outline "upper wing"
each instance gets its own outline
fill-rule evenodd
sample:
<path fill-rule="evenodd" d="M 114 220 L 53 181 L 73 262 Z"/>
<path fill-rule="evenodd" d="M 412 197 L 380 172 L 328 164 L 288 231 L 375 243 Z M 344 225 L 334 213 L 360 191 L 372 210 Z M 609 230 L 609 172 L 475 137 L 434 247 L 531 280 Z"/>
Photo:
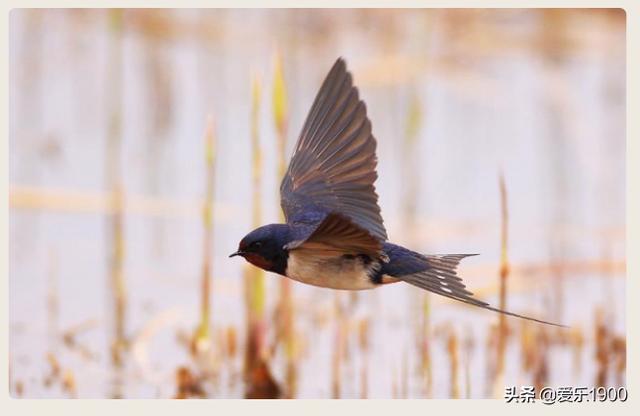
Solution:
<path fill-rule="evenodd" d="M 333 66 L 318 93 L 298 139 L 292 159 L 281 185 L 281 205 L 288 223 L 318 223 L 330 212 L 339 212 L 380 240 L 386 240 L 387 236 L 378 204 L 374 184 L 377 177 L 376 168 L 376 142 L 371 133 L 371 124 L 367 117 L 365 103 L 359 99 L 358 90 L 353 86 L 351 74 L 347 72 L 345 63 L 340 57 Z M 324 215 L 309 217 L 309 213 L 318 211 Z"/>
<path fill-rule="evenodd" d="M 284 247 L 288 250 L 312 250 L 315 255 L 330 257 L 335 257 L 348 254 L 353 255 L 366 254 L 373 258 L 379 258 L 382 254 L 382 244 L 379 239 L 373 236 L 367 231 L 352 222 L 349 218 L 337 213 L 330 213 L 325 218 L 310 234 L 309 236 L 300 240 L 293 241 Z"/>

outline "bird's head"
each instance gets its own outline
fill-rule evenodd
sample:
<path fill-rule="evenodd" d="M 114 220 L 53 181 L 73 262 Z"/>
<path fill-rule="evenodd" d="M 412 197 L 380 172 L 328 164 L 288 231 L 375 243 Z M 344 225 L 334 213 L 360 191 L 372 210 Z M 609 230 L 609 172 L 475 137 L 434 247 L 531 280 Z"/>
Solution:
<path fill-rule="evenodd" d="M 252 231 L 243 238 L 239 243 L 238 250 L 228 257 L 240 256 L 244 257 L 250 263 L 265 270 L 281 274 L 285 274 L 288 252 L 283 247 L 288 241 L 289 235 L 288 226 L 285 224 L 270 224 L 258 228 Z"/>

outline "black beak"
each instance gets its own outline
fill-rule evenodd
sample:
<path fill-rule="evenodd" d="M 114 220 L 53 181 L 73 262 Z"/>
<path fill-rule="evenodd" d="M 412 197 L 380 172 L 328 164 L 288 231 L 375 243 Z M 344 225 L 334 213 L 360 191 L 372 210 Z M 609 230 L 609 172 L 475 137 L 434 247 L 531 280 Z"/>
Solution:
<path fill-rule="evenodd" d="M 239 251 L 232 253 L 233 254 L 229 255 L 229 258 L 240 255 L 241 257 L 244 253 L 244 252 L 240 250 L 237 250 Z"/>

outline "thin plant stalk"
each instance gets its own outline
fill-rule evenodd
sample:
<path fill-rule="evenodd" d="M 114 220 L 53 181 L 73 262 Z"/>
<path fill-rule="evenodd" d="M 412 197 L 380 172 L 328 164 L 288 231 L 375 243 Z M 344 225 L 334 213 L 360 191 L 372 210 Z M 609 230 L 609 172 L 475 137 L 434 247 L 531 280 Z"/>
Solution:
<path fill-rule="evenodd" d="M 331 384 L 332 398 L 337 399 L 341 397 L 342 383 L 341 384 L 342 364 L 345 355 L 347 330 L 347 323 L 344 314 L 340 293 L 334 293 L 334 307 L 336 314 L 336 329 L 333 348 L 332 361 Z"/>
<path fill-rule="evenodd" d="M 212 278 L 211 274 L 213 246 L 213 210 L 215 179 L 215 159 L 216 155 L 215 148 L 215 138 L 213 118 L 210 116 L 207 121 L 206 131 L 204 139 L 205 151 L 205 198 L 203 204 L 203 256 L 201 282 L 201 288 L 200 321 L 195 334 L 193 347 L 195 352 L 209 347 L 210 343 L 211 299 L 211 290 Z"/>
<path fill-rule="evenodd" d="M 575 380 L 579 377 L 582 369 L 582 357 L 585 341 L 581 327 L 575 327 L 571 332 L 572 358 L 573 375 Z"/>
<path fill-rule="evenodd" d="M 362 361 L 360 383 L 360 398 L 365 400 L 368 396 L 368 377 L 369 347 L 369 318 L 361 321 L 359 328 L 359 344 L 361 349 L 362 355 Z"/>
<path fill-rule="evenodd" d="M 123 207 L 122 152 L 122 117 L 121 113 L 122 93 L 122 48 L 123 12 L 118 9 L 109 10 L 110 36 L 110 53 L 109 84 L 110 100 L 106 158 L 105 164 L 107 188 L 112 190 L 113 194 L 112 202 L 114 209 L 113 214 L 108 220 L 108 245 L 111 249 L 109 256 L 109 269 L 111 297 L 111 304 L 114 314 L 113 337 L 111 347 L 112 362 L 119 368 L 123 362 L 123 353 L 126 346 L 125 326 L 127 295 L 123 269 L 125 252 L 123 230 Z"/>
<path fill-rule="evenodd" d="M 409 233 L 411 245 L 415 243 L 417 230 L 416 223 L 419 188 L 419 180 L 421 176 L 418 172 L 418 164 L 416 158 L 419 153 L 416 148 L 422 123 L 423 109 L 418 95 L 414 93 L 411 97 L 408 108 L 405 131 L 404 159 L 405 163 L 401 164 L 408 170 L 401 173 L 403 178 L 408 178 L 403 197 L 405 228 Z M 432 373 L 430 355 L 430 319 L 429 294 L 421 291 L 416 291 L 420 310 L 420 324 L 418 330 L 418 347 L 420 358 L 419 370 L 424 380 L 424 392 L 426 397 L 430 397 L 432 390 Z"/>
<path fill-rule="evenodd" d="M 295 397 L 297 390 L 297 380 L 295 341 L 294 317 L 292 294 L 292 285 L 290 279 L 280 279 L 279 315 L 282 340 L 284 344 L 286 360 L 286 387 L 289 397 Z M 286 147 L 288 120 L 288 110 L 287 93 L 280 55 L 276 55 L 275 60 L 273 87 L 273 109 L 277 140 L 277 178 L 284 178 L 286 167 Z M 279 208 L 281 222 L 284 222 L 284 216 Z"/>
<path fill-rule="evenodd" d="M 610 351 L 609 332 L 603 308 L 601 307 L 596 309 L 596 318 L 594 322 L 595 353 L 596 365 L 596 373 L 594 383 L 595 387 L 607 386 L 607 382 L 610 364 Z"/>
<path fill-rule="evenodd" d="M 549 375 L 549 353 L 550 335 L 545 327 L 540 327 L 536 329 L 535 355 L 536 359 L 533 371 L 533 383 L 536 393 L 538 396 L 542 388 L 548 385 Z"/>
<path fill-rule="evenodd" d="M 504 175 L 500 172 L 499 179 L 501 215 L 501 241 L 499 279 L 499 308 L 506 311 L 507 282 L 509 274 L 508 249 L 508 221 L 509 217 L 508 212 L 507 195 L 507 191 L 504 179 Z M 506 339 L 508 331 L 505 314 L 499 314 L 498 337 L 496 345 L 496 352 L 495 395 L 501 394 L 498 385 L 501 385 L 504 371 Z"/>
<path fill-rule="evenodd" d="M 430 304 L 428 295 L 425 294 L 421 296 L 422 301 L 421 308 L 422 321 L 420 331 L 420 353 L 421 363 L 420 367 L 421 373 L 424 379 L 425 397 L 431 397 L 433 384 L 431 356 L 430 351 L 430 336 L 431 332 L 430 317 Z"/>
<path fill-rule="evenodd" d="M 566 30 L 567 24 L 566 16 L 561 11 L 553 9 L 546 9 L 540 12 L 542 16 L 539 35 L 546 79 L 545 88 L 545 110 L 547 114 L 549 133 L 544 147 L 554 150 L 549 155 L 549 161 L 552 177 L 554 178 L 551 210 L 552 214 L 549 238 L 550 242 L 551 260 L 559 262 L 560 266 L 554 280 L 552 298 L 552 318 L 556 321 L 562 321 L 565 306 L 564 302 L 566 274 L 565 269 L 566 264 L 567 236 L 565 230 L 561 225 L 568 222 L 570 216 L 568 200 L 568 196 L 571 186 L 569 182 L 570 174 L 567 169 L 566 161 L 570 156 L 572 150 L 566 138 L 568 134 L 567 120 L 569 116 L 568 110 L 567 91 L 561 88 L 567 84 L 564 69 L 567 52 L 571 46 Z"/>
<path fill-rule="evenodd" d="M 265 298 L 265 291 L 264 272 L 258 268 L 245 265 L 244 279 L 247 310 L 247 344 L 244 369 L 245 375 L 251 378 L 264 359 L 264 337 L 265 325 L 264 320 Z M 253 192 L 252 219 L 253 227 L 261 226 L 261 186 L 262 164 L 262 154 L 259 141 L 259 115 L 261 92 L 261 84 L 258 78 L 254 77 L 252 84 L 251 136 L 252 160 L 252 186 Z"/>
<path fill-rule="evenodd" d="M 459 363 L 458 340 L 454 330 L 450 329 L 448 336 L 447 343 L 447 348 L 449 356 L 450 366 L 450 398 L 456 399 L 460 397 L 459 388 L 458 373 Z"/>
<path fill-rule="evenodd" d="M 464 353 L 465 361 L 464 365 L 465 379 L 465 398 L 469 399 L 471 395 L 471 372 L 470 368 L 472 352 L 474 347 L 473 337 L 473 333 L 469 327 L 465 332 L 464 341 Z"/>

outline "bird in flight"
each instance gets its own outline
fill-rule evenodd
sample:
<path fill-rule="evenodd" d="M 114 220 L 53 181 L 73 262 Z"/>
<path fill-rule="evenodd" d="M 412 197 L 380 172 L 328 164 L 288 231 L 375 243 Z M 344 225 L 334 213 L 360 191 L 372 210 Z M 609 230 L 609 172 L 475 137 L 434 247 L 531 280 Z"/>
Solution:
<path fill-rule="evenodd" d="M 302 129 L 287 171 L 281 183 L 281 204 L 286 220 L 286 224 L 269 224 L 253 230 L 241 240 L 237 251 L 229 256 L 242 256 L 253 265 L 303 283 L 321 287 L 346 290 L 370 289 L 396 282 L 405 282 L 431 292 L 475 306 L 512 316 L 551 325 L 560 325 L 498 309 L 474 297 L 457 274 L 456 269 L 461 260 L 474 254 L 424 255 L 389 242 L 381 215 L 374 183 L 377 178 L 376 143 L 366 109 L 343 59 L 338 58 L 320 88 Z"/>

